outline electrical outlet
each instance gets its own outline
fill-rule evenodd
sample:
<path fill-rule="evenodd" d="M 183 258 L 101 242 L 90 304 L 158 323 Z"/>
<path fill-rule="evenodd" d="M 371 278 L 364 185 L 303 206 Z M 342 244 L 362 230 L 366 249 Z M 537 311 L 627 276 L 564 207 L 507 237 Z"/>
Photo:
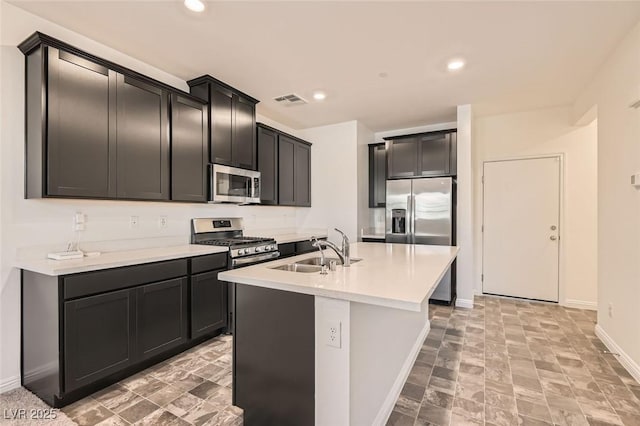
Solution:
<path fill-rule="evenodd" d="M 168 224 L 168 220 L 167 216 L 160 216 L 158 221 L 158 225 L 160 229 L 164 229 L 167 228 Z"/>
<path fill-rule="evenodd" d="M 138 228 L 139 224 L 139 217 L 137 216 L 130 216 L 130 219 L 129 224 L 130 228 Z"/>
<path fill-rule="evenodd" d="M 613 304 L 611 303 L 609 303 L 608 310 L 608 314 L 611 319 L 613 316 Z"/>
<path fill-rule="evenodd" d="M 74 214 L 73 219 L 73 230 L 76 231 L 84 231 L 85 229 L 85 216 L 82 212 L 78 212 Z"/>
<path fill-rule="evenodd" d="M 341 348 L 341 323 L 338 321 L 325 321 L 325 345 L 337 348 Z"/>

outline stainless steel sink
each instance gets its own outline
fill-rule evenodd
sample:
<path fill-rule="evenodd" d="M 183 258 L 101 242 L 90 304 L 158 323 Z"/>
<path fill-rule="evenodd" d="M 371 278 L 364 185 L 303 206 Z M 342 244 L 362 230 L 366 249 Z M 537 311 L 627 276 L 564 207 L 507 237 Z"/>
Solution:
<path fill-rule="evenodd" d="M 310 258 L 298 261 L 294 264 L 307 265 L 321 265 L 322 258 L 320 257 L 313 257 L 315 258 Z M 337 264 L 340 265 L 342 264 L 340 260 L 341 259 L 330 257 L 325 257 L 325 262 L 327 266 L 331 260 L 333 260 L 337 261 Z M 363 259 L 357 258 L 352 258 L 350 259 L 351 263 L 355 263 L 360 261 Z"/>
<path fill-rule="evenodd" d="M 321 270 L 321 266 L 318 265 L 308 264 L 292 263 L 294 264 L 287 264 L 271 268 L 271 269 L 289 271 L 293 272 L 310 273 L 318 272 Z"/>

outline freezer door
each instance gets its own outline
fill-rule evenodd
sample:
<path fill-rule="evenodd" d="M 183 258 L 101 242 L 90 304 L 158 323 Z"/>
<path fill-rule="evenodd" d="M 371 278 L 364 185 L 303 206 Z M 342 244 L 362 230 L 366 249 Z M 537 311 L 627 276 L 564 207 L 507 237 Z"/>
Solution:
<path fill-rule="evenodd" d="M 452 178 L 424 178 L 424 179 L 413 179 L 413 196 L 412 203 L 414 211 L 412 215 L 414 235 L 412 243 L 417 244 L 446 245 L 452 245 Z"/>
<path fill-rule="evenodd" d="M 390 243 L 410 243 L 411 239 L 412 225 L 410 204 L 411 196 L 411 180 L 388 180 L 386 188 L 386 231 L 385 242 Z"/>

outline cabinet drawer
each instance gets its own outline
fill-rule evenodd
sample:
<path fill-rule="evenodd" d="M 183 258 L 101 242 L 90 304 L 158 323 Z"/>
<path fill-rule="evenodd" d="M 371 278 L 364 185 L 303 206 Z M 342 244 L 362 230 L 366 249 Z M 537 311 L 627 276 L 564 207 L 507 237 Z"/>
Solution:
<path fill-rule="evenodd" d="M 197 274 L 203 272 L 227 268 L 228 253 L 224 252 L 225 253 L 218 253 L 210 255 L 195 257 L 191 259 L 191 274 Z"/>
<path fill-rule="evenodd" d="M 178 259 L 169 261 L 159 262 L 105 270 L 67 276 L 63 278 L 64 288 L 64 298 L 68 299 L 116 290 L 147 283 L 166 280 L 187 275 L 187 259 Z"/>

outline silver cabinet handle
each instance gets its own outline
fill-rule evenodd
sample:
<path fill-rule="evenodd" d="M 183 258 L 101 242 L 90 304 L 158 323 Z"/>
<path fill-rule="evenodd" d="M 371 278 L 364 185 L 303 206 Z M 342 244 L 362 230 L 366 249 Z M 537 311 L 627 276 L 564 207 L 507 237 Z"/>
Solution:
<path fill-rule="evenodd" d="M 557 240 L 557 237 L 552 235 L 551 237 L 550 235 L 550 240 L 554 241 Z"/>

